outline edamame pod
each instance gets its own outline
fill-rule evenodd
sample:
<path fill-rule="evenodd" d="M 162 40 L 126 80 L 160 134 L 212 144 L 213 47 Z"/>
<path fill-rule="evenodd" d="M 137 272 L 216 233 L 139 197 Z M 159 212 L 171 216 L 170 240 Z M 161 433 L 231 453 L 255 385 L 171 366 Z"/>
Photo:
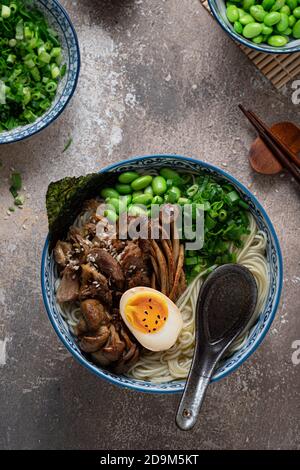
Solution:
<path fill-rule="evenodd" d="M 139 177 L 139 174 L 135 172 L 131 172 L 129 171 L 121 174 L 118 179 L 120 183 L 125 184 L 129 184 L 133 181 Z"/>
<path fill-rule="evenodd" d="M 135 191 L 138 191 L 144 189 L 151 184 L 153 177 L 149 175 L 143 175 L 145 176 L 141 176 L 133 181 L 131 184 L 131 188 Z"/>

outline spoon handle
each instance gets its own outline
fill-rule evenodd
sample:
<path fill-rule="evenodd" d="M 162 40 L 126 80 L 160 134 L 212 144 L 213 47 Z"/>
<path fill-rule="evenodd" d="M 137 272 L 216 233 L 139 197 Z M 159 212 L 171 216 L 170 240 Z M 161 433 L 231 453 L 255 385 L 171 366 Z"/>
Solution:
<path fill-rule="evenodd" d="M 176 422 L 177 426 L 183 431 L 190 430 L 195 424 L 203 402 L 216 363 L 217 355 L 203 351 L 201 346 L 199 347 L 196 346 L 193 361 L 183 394 L 177 411 Z"/>

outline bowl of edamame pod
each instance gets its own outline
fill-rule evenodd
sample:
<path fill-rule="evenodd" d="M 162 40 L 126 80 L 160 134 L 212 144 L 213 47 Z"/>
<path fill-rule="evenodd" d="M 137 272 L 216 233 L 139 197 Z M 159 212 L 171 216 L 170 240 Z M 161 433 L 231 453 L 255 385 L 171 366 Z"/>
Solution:
<path fill-rule="evenodd" d="M 296 52 L 300 52 L 300 0 L 208 0 L 208 2 L 213 14 L 220 25 L 233 39 L 246 46 L 265 53 L 282 54 Z"/>

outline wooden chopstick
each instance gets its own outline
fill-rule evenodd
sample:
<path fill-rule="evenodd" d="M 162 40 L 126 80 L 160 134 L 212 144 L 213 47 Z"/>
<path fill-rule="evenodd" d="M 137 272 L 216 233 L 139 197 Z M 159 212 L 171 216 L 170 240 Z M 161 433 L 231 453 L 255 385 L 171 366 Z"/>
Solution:
<path fill-rule="evenodd" d="M 255 118 L 241 105 L 238 106 L 258 132 L 261 138 L 274 155 L 282 165 L 284 167 L 290 172 L 300 186 L 300 173 L 297 167 L 289 159 L 284 153 L 281 149 L 266 133 L 263 128 Z"/>
<path fill-rule="evenodd" d="M 290 158 L 297 167 L 300 168 L 300 160 L 294 152 L 280 139 L 274 134 L 271 130 L 254 112 L 248 109 L 248 113 L 252 115 L 253 117 L 260 125 L 264 130 L 267 135 L 278 145 L 288 158 Z"/>

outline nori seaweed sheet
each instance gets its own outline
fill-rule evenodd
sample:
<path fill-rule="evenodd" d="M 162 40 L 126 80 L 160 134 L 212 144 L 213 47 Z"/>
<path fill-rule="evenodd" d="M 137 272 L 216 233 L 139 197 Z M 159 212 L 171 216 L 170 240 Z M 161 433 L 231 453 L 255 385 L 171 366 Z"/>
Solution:
<path fill-rule="evenodd" d="M 85 176 L 77 177 L 67 177 L 60 180 L 49 185 L 46 196 L 46 204 L 49 228 L 49 249 L 52 250 L 59 239 L 65 239 L 69 228 L 81 211 L 84 201 L 100 195 L 101 188 L 110 184 L 115 175 L 110 175 L 107 173 L 93 173 Z"/>

